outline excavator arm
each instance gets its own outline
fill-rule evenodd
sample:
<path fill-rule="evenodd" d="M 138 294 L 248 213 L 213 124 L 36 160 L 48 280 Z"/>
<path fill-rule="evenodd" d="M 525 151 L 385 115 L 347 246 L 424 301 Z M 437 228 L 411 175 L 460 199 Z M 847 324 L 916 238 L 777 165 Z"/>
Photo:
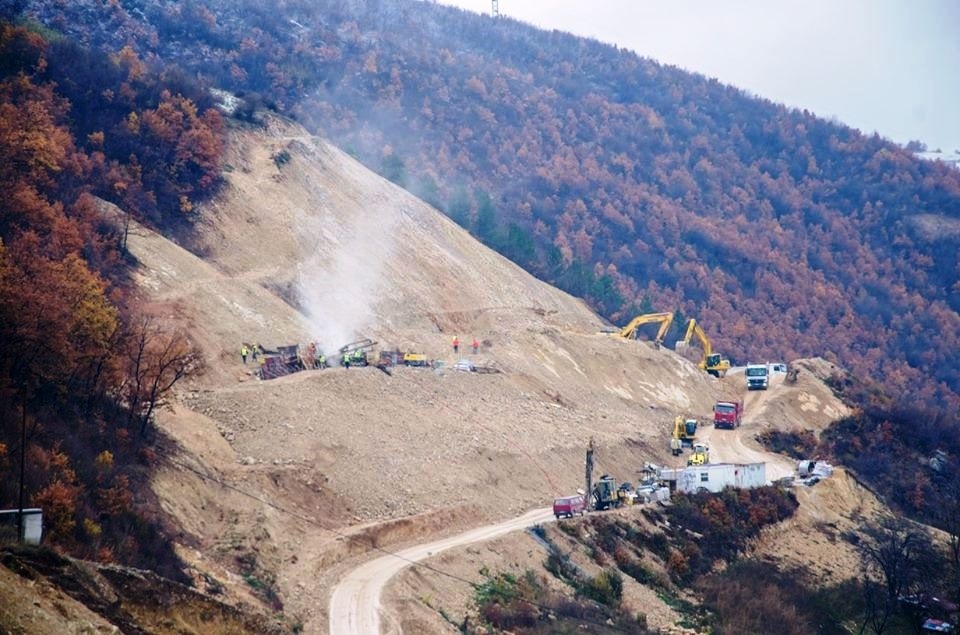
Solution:
<path fill-rule="evenodd" d="M 638 327 L 650 323 L 661 323 L 655 339 L 655 344 L 661 344 L 667 333 L 672 323 L 674 316 L 673 312 L 666 312 L 662 313 L 654 313 L 641 315 L 634 318 L 619 332 L 620 337 L 631 339 L 636 338 Z"/>
<path fill-rule="evenodd" d="M 718 353 L 714 353 L 712 349 L 712 343 L 706 334 L 697 322 L 694 317 L 689 320 L 685 336 L 682 342 L 684 346 L 689 345 L 693 336 L 696 336 L 701 346 L 703 355 L 699 364 L 700 368 L 717 377 L 723 377 L 731 366 L 729 360 L 725 359 Z"/>

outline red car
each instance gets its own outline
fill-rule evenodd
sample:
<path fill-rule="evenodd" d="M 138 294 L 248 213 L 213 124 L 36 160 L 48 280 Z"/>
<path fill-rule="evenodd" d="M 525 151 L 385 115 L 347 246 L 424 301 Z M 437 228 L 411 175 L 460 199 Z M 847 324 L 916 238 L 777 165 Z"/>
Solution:
<path fill-rule="evenodd" d="M 583 496 L 577 495 L 555 498 L 553 505 L 553 513 L 558 520 L 562 517 L 572 517 L 576 514 L 584 515 L 586 508 L 586 502 Z"/>

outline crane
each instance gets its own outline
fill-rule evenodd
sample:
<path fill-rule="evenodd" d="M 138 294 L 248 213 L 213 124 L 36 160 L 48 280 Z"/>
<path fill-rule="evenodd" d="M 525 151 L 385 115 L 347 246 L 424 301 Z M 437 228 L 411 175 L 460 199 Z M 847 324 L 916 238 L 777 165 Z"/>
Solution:
<path fill-rule="evenodd" d="M 691 318 L 688 323 L 687 329 L 683 340 L 677 343 L 677 348 L 682 348 L 688 346 L 694 334 L 700 342 L 702 348 L 703 356 L 699 363 L 699 367 L 712 375 L 719 377 L 723 377 L 730 368 L 730 363 L 728 359 L 723 358 L 721 354 L 713 352 L 712 345 L 709 339 L 703 330 L 697 322 L 695 318 Z"/>
<path fill-rule="evenodd" d="M 664 338 L 670 327 L 674 318 L 674 312 L 665 312 L 663 313 L 652 313 L 640 315 L 632 319 L 627 325 L 623 327 L 619 333 L 620 337 L 629 339 L 633 339 L 637 337 L 637 330 L 639 326 L 650 323 L 661 323 L 654 342 L 657 347 L 662 344 Z"/>

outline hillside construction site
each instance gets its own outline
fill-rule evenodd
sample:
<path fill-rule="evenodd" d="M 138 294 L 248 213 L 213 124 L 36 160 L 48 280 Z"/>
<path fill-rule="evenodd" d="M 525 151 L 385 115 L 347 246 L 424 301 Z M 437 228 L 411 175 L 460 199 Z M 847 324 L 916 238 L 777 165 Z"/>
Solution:
<path fill-rule="evenodd" d="M 272 117 L 262 126 L 236 126 L 230 131 L 225 187 L 216 200 L 201 209 L 196 244 L 188 250 L 139 225 L 131 229 L 127 246 L 137 261 L 136 281 L 164 329 L 184 331 L 205 358 L 203 370 L 177 386 L 175 396 L 156 416 L 161 437 L 160 468 L 152 484 L 198 588 L 217 587 L 228 602 L 259 604 L 249 577 L 269 582 L 286 615 L 297 615 L 302 632 L 455 632 L 436 607 L 457 619 L 468 609 L 471 588 L 436 573 L 440 569 L 465 580 L 479 580 L 479 569 L 515 568 L 545 556 L 523 526 L 554 521 L 553 499 L 586 491 L 585 454 L 590 448 L 593 473 L 639 484 L 645 465 L 683 471 L 691 460 L 692 446 L 671 452 L 677 417 L 699 421 L 696 440 L 709 445 L 709 464 L 763 464 L 765 483 L 796 476 L 796 461 L 764 451 L 755 437 L 769 428 L 818 432 L 848 412 L 823 382 L 835 369 L 825 360 L 790 360 L 791 374 L 773 372 L 766 390 L 748 391 L 742 371 L 705 372 L 704 364 L 660 344 L 662 319 L 625 337 L 578 300 L 548 285 L 484 246 L 436 210 L 374 174 L 334 147 L 289 122 Z M 839 467 L 815 487 L 796 487 L 800 512 L 754 548 L 769 558 L 809 568 L 827 579 L 841 579 L 855 569 L 851 554 L 833 539 L 858 514 L 877 509 L 877 502 Z M 646 614 L 652 627 L 670 627 L 677 615 L 652 592 L 630 586 L 625 596 Z M 712 426 L 717 401 L 742 403 L 742 419 L 730 430 Z M 372 605 L 378 622 L 372 627 L 346 607 Z M 371 574 L 354 592 L 346 588 L 366 564 Z M 416 559 L 431 563 L 433 571 L 408 566 Z M 632 505 L 598 513 L 631 514 Z"/>

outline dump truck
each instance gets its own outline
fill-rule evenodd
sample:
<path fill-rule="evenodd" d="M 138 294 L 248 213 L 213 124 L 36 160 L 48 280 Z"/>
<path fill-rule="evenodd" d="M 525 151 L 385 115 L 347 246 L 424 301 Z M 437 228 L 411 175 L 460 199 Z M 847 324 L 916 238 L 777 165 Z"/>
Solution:
<path fill-rule="evenodd" d="M 735 429 L 741 425 L 743 412 L 743 403 L 739 401 L 717 401 L 714 407 L 714 427 L 720 429 Z"/>

